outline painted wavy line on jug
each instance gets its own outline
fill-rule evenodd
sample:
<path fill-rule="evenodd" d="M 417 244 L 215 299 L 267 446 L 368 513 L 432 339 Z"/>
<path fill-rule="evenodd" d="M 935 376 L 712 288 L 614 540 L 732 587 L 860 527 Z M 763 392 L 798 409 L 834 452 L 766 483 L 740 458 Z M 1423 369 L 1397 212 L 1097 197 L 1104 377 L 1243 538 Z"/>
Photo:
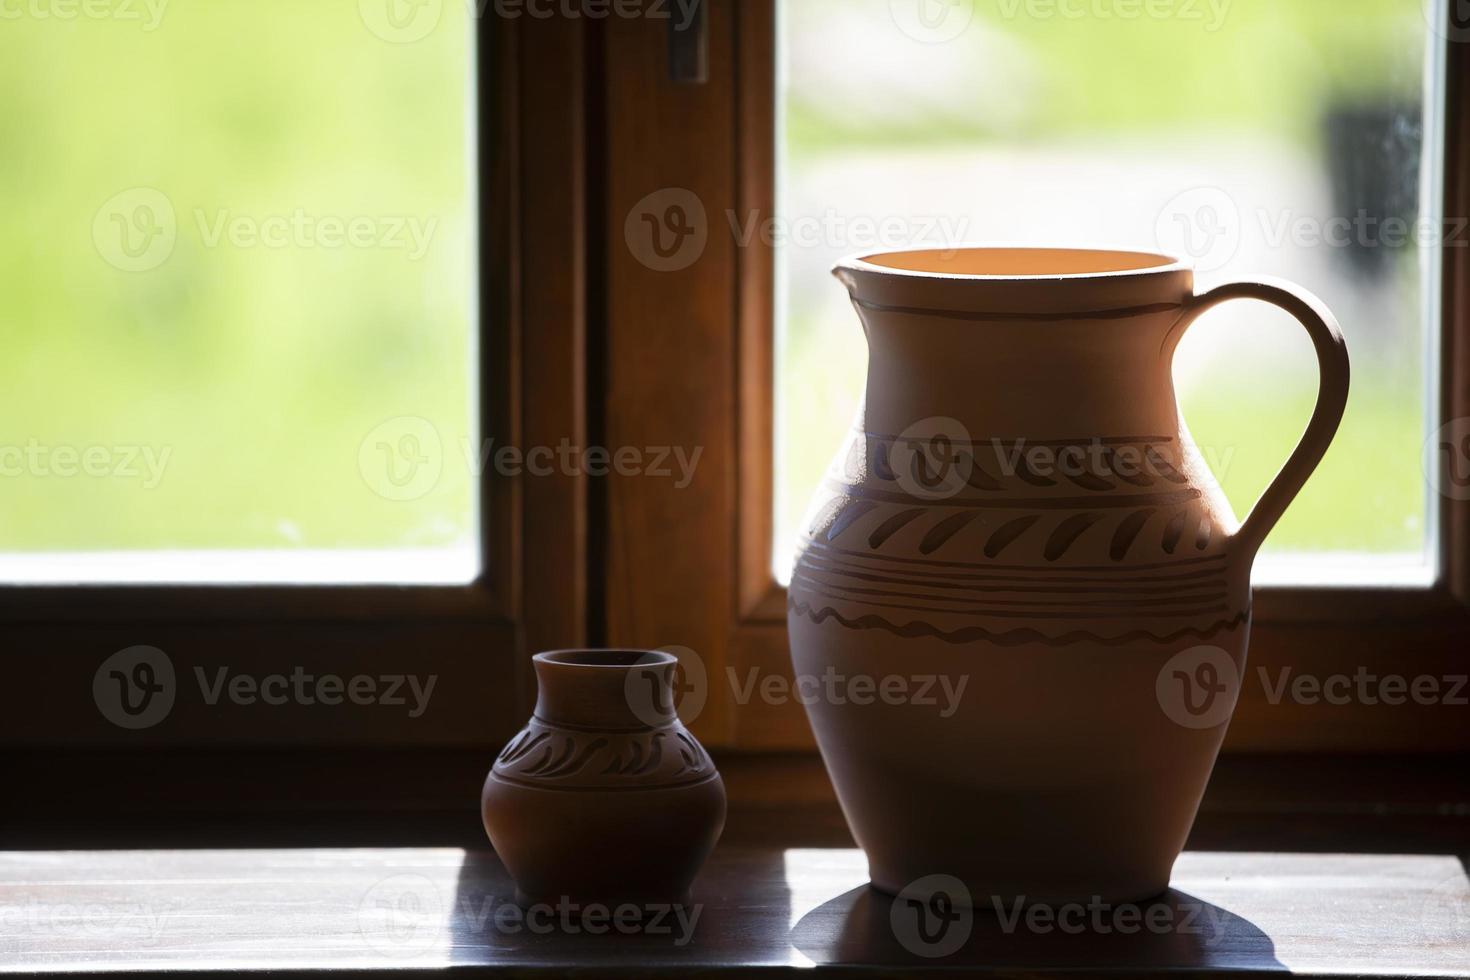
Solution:
<path fill-rule="evenodd" d="M 828 605 L 820 608 L 793 598 L 788 599 L 788 608 L 819 625 L 830 619 L 843 627 L 854 630 L 880 629 L 903 638 L 932 637 L 951 644 L 985 642 L 1000 646 L 1019 646 L 1028 645 L 1061 646 L 1079 643 L 1094 643 L 1106 646 L 1120 646 L 1143 641 L 1171 643 L 1186 639 L 1208 639 L 1222 631 L 1235 628 L 1249 621 L 1250 610 L 1241 611 L 1232 617 L 1218 620 L 1207 627 L 1187 627 L 1173 632 L 1161 634 L 1145 630 L 1134 630 L 1115 637 L 1108 637 L 1086 630 L 1074 630 L 1055 636 L 1049 636 L 1033 629 L 1022 628 L 998 632 L 981 627 L 965 627 L 947 632 L 927 622 L 915 620 L 901 626 L 872 613 L 850 619 Z"/>
<path fill-rule="evenodd" d="M 940 598 L 945 593 L 987 593 L 1050 594 L 1072 596 L 1113 594 L 1126 597 L 1175 596 L 1183 590 L 1205 591 L 1223 596 L 1228 588 L 1227 580 L 1214 573 L 1188 577 L 1170 577 L 1134 580 L 1123 580 L 1101 577 L 1090 578 L 947 575 L 908 570 L 892 571 L 868 568 L 808 555 L 794 574 L 811 576 L 817 574 L 886 586 L 896 586 L 938 591 L 935 595 Z"/>
<path fill-rule="evenodd" d="M 1120 618 L 1137 619 L 1184 619 L 1227 613 L 1230 608 L 1227 596 L 1181 596 L 1176 599 L 1142 600 L 1047 600 L 1035 601 L 988 599 L 984 605 L 944 606 L 933 604 L 944 601 L 963 601 L 963 597 L 937 597 L 908 593 L 851 587 L 818 582 L 804 575 L 793 580 L 793 594 L 797 591 L 835 601 L 923 614 L 933 614 L 992 619 L 1082 620 L 1094 621 Z"/>

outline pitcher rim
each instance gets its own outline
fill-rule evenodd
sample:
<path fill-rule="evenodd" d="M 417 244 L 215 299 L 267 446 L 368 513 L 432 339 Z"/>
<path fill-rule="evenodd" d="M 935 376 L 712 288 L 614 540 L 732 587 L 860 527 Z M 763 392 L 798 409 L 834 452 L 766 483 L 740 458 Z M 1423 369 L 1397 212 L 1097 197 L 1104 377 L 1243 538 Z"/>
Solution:
<path fill-rule="evenodd" d="M 849 271 L 904 279 L 958 282 L 997 282 L 1115 281 L 1193 271 L 1189 263 L 1165 253 L 1124 246 L 1098 245 L 1020 245 L 984 242 L 899 249 L 866 250 L 843 257 L 831 268 L 834 276 Z M 1083 272 L 1042 272 L 1034 274 L 1001 274 L 965 273 L 904 268 L 870 261 L 879 257 L 957 254 L 966 252 L 1038 252 L 1067 253 L 1074 256 L 1126 256 L 1156 260 L 1153 264 Z"/>

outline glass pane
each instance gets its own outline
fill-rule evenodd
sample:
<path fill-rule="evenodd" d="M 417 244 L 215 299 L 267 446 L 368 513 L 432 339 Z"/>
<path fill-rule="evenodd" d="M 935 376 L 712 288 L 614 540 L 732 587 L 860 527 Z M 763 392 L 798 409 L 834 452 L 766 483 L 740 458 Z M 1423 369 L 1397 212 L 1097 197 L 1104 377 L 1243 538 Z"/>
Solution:
<path fill-rule="evenodd" d="M 390 3 L 247 0 L 102 2 L 11 4 L 0 24 L 0 266 L 8 270 L 0 297 L 0 468 L 7 520 L 0 527 L 0 578 L 11 580 L 465 581 L 477 572 L 472 439 L 475 391 L 470 372 L 474 307 L 473 33 L 465 4 L 400 5 L 415 16 L 387 18 Z"/>
<path fill-rule="evenodd" d="M 778 310 L 777 572 L 784 576 L 805 503 L 851 422 L 862 390 L 867 351 L 845 291 L 825 274 L 837 257 L 866 250 L 975 242 L 1045 245 L 1106 243 L 1174 254 L 1196 263 L 1199 287 L 1257 272 L 1291 279 L 1321 296 L 1340 318 L 1353 358 L 1355 387 L 1332 452 L 1267 541 L 1257 580 L 1428 581 L 1426 483 L 1420 470 L 1428 386 L 1430 269 L 1440 238 L 1467 230 L 1422 220 L 1438 206 L 1424 194 L 1426 63 L 1430 34 L 1421 0 L 1364 0 L 1347 11 L 1327 0 L 783 0 L 780 187 L 782 287 Z M 1241 518 L 1293 448 L 1315 398 L 1317 370 L 1306 334 L 1283 313 L 1256 303 L 1233 303 L 1209 313 L 1186 336 L 1175 370 L 1184 416 Z"/>

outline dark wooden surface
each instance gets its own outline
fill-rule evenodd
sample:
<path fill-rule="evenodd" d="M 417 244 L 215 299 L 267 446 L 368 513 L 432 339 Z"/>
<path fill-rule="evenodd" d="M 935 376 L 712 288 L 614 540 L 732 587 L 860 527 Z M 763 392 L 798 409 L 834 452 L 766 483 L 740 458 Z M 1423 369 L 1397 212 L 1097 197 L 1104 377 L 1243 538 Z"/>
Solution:
<path fill-rule="evenodd" d="M 737 846 L 720 847 L 697 883 L 684 919 L 649 920 L 650 932 L 590 934 L 585 923 L 549 909 L 531 926 L 503 917 L 513 889 L 491 853 L 453 848 L 11 852 L 0 855 L 0 966 L 12 972 L 424 970 L 460 967 L 557 974 L 689 975 L 719 969 L 742 971 L 859 965 L 897 974 L 918 966 L 991 969 L 1002 974 L 1037 976 L 1053 972 L 1244 971 L 1349 976 L 1470 976 L 1470 890 L 1462 862 L 1448 855 L 1412 855 L 1188 852 L 1176 867 L 1172 891 L 1127 919 L 1119 909 L 1085 910 L 1066 927 L 1014 925 L 988 908 L 952 926 L 969 936 L 954 954 L 930 959 L 903 945 L 891 923 L 891 900 L 868 890 L 862 853 L 851 849 L 784 849 Z"/>
<path fill-rule="evenodd" d="M 1065 970 L 1117 975 L 1164 971 L 1470 976 L 1470 760 L 1465 757 L 1228 757 L 1220 761 L 1162 912 L 1162 932 L 1005 930 L 993 910 L 974 918 L 967 944 L 950 957 L 927 960 L 908 951 L 892 933 L 889 900 L 866 892 L 861 854 L 854 850 L 818 758 L 720 756 L 732 805 L 724 838 L 694 890 L 700 910 L 692 941 L 677 946 L 674 934 L 630 935 L 496 930 L 493 915 L 512 890 L 484 843 L 474 802 L 489 754 L 405 753 L 367 758 L 255 754 L 225 765 L 218 759 L 161 753 L 146 767 L 64 755 L 13 754 L 0 760 L 0 780 L 11 789 L 0 824 L 0 971 L 52 973 L 261 970 L 290 972 L 468 969 L 559 975 L 740 973 L 812 966 L 900 973 L 922 966 L 1034 976 Z M 392 810 L 359 802 L 383 795 L 369 784 L 392 786 Z"/>

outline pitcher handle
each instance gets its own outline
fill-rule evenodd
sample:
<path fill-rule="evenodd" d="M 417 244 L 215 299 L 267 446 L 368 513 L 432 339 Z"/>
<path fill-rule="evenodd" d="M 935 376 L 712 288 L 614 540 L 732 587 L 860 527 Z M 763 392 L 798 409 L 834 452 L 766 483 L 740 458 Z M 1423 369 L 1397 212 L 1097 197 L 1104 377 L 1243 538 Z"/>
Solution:
<path fill-rule="evenodd" d="M 1224 284 L 1192 298 L 1186 304 L 1185 312 L 1170 332 L 1164 351 L 1169 362 L 1184 331 L 1202 314 L 1220 303 L 1240 299 L 1253 299 L 1271 303 L 1292 315 L 1308 331 L 1319 364 L 1319 389 L 1312 415 L 1298 444 L 1272 482 L 1267 487 L 1237 531 L 1236 538 L 1254 554 L 1319 463 L 1337 431 L 1346 406 L 1350 380 L 1350 368 L 1345 342 L 1335 317 L 1315 295 L 1283 280 L 1261 277 Z"/>

